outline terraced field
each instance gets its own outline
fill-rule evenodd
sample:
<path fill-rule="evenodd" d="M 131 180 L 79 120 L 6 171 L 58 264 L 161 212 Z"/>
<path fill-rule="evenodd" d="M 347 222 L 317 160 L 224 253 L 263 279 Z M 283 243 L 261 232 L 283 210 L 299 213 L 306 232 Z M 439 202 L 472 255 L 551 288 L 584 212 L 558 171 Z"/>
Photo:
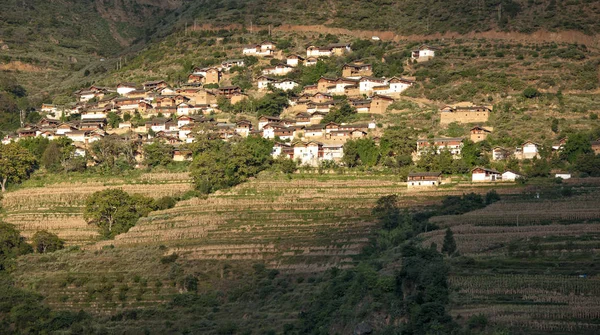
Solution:
<path fill-rule="evenodd" d="M 155 307 L 163 303 L 172 303 L 173 297 L 186 290 L 181 280 L 190 274 L 198 279 L 198 291 L 206 293 L 218 290 L 234 296 L 242 293 L 255 264 L 264 263 L 268 269 L 276 269 L 295 285 L 291 295 L 309 294 L 312 284 L 295 280 L 310 278 L 333 266 L 342 268 L 355 266 L 354 258 L 378 229 L 370 213 L 377 199 L 383 195 L 399 194 L 402 206 L 414 210 L 426 205 L 439 203 L 443 196 L 474 192 L 483 194 L 489 191 L 489 185 L 468 185 L 432 190 L 407 191 L 405 185 L 397 176 L 300 174 L 292 177 L 265 173 L 257 178 L 232 189 L 218 192 L 204 199 L 196 198 L 180 202 L 172 209 L 151 213 L 128 232 L 110 241 L 89 242 L 94 232 L 85 238 L 71 238 L 70 243 L 82 246 L 46 255 L 30 255 L 20 258 L 15 277 L 18 285 L 42 293 L 53 308 L 89 311 L 96 315 L 111 315 L 140 307 Z M 519 188 L 512 185 L 495 185 L 502 200 L 483 209 L 457 216 L 434 217 L 431 221 L 442 227 L 452 227 L 461 256 L 453 258 L 450 284 L 454 291 L 452 313 L 459 321 L 475 314 L 485 314 L 492 323 L 530 332 L 579 333 L 595 333 L 599 332 L 600 294 L 597 276 L 598 252 L 600 245 L 600 211 L 595 207 L 600 199 L 598 182 L 588 178 L 583 185 L 571 180 L 565 187 L 572 187 L 572 193 L 538 191 L 538 187 Z M 69 192 L 75 188 L 66 184 L 57 184 L 38 194 L 35 188 L 26 188 L 8 195 L 4 200 L 8 210 L 7 217 L 22 228 L 49 212 L 58 217 L 68 214 L 80 218 L 83 191 Z M 155 196 L 183 192 L 191 186 L 186 176 L 149 175 L 127 183 L 95 182 L 84 185 L 89 192 L 106 187 L 122 187 L 128 191 Z M 256 311 L 257 315 L 268 315 L 264 325 L 275 324 L 281 330 L 284 322 L 296 321 L 300 298 L 287 302 L 289 294 L 277 297 L 283 300 L 269 305 L 281 308 Z M 209 318 L 225 319 L 230 315 L 246 315 L 254 307 L 250 298 L 243 305 L 235 301 L 221 301 L 222 310 L 213 313 L 197 326 L 211 333 L 217 327 Z M 90 229 L 84 223 L 68 225 L 59 219 L 54 221 L 56 231 L 65 238 L 76 227 Z M 435 242 L 441 247 L 445 231 L 439 230 L 421 235 L 425 245 Z M 58 190 L 55 198 L 51 198 L 52 190 Z M 168 328 L 163 322 L 153 326 Z M 168 259 L 176 253 L 176 262 Z"/>
<path fill-rule="evenodd" d="M 29 237 L 39 230 L 46 230 L 56 233 L 69 245 L 80 245 L 89 243 L 95 240 L 98 235 L 96 227 L 88 225 L 83 219 L 83 206 L 88 195 L 107 188 L 120 188 L 132 194 L 141 194 L 157 198 L 167 195 L 176 195 L 184 193 L 191 188 L 190 180 L 187 174 L 165 173 L 161 174 L 143 174 L 136 178 L 107 178 L 93 177 L 74 182 L 46 183 L 35 184 L 35 180 L 30 182 L 34 187 L 24 187 L 14 192 L 5 193 L 2 202 L 2 206 L 6 213 L 2 219 L 6 222 L 16 225 L 25 237 Z"/>
<path fill-rule="evenodd" d="M 600 212 L 598 208 L 600 193 L 595 180 L 585 180 L 585 185 L 577 185 L 575 180 L 568 183 L 575 186 L 576 195 L 559 197 L 535 192 L 519 196 L 505 196 L 503 200 L 488 207 L 459 216 L 445 216 L 432 218 L 438 225 L 452 227 L 459 252 L 463 257 L 454 258 L 450 282 L 456 293 L 452 315 L 466 318 L 475 314 L 484 314 L 493 322 L 517 329 L 529 329 L 529 333 L 563 333 L 596 334 L 600 331 L 600 282 L 598 262 L 600 258 Z M 443 245 L 444 230 L 423 234 L 425 245 L 435 242 L 439 246 Z"/>
<path fill-rule="evenodd" d="M 108 314 L 133 307 L 151 305 L 167 300 L 182 289 L 175 278 L 173 265 L 160 261 L 167 256 L 177 254 L 183 273 L 177 273 L 179 277 L 191 274 L 200 277 L 199 290 L 209 290 L 222 285 L 222 277 L 241 275 L 253 264 L 264 262 L 268 267 L 290 275 L 312 275 L 334 266 L 342 268 L 355 265 L 352 256 L 358 254 L 377 228 L 371 216 L 371 209 L 379 197 L 395 193 L 400 194 L 403 206 L 412 208 L 439 202 L 442 196 L 473 191 L 485 193 L 487 188 L 471 188 L 427 190 L 407 192 L 405 184 L 398 176 L 338 175 L 295 175 L 291 178 L 277 174 L 263 174 L 258 178 L 226 191 L 217 192 L 205 199 L 196 198 L 180 202 L 172 209 L 151 213 L 127 233 L 120 235 L 114 240 L 82 244 L 81 249 L 67 250 L 43 256 L 31 255 L 21 258 L 16 276 L 19 285 L 41 292 L 55 309 L 82 309 L 97 314 Z M 56 212 L 65 208 L 74 208 L 72 225 L 61 221 L 65 214 L 54 214 L 60 219 L 43 221 L 37 226 L 53 230 L 73 244 L 91 239 L 95 233 L 81 219 L 81 208 L 84 195 L 103 188 L 119 186 L 115 183 L 88 183 L 84 188 L 66 184 L 50 186 L 46 194 L 36 189 L 22 189 L 4 198 L 9 209 L 7 218 L 30 235 L 36 228 L 29 227 L 48 210 Z M 183 176 L 175 177 L 151 175 L 120 186 L 127 191 L 159 196 L 186 191 L 190 186 Z M 517 193 L 520 189 L 505 187 L 499 193 Z M 89 235 L 76 239 L 75 230 L 87 231 Z M 62 194 L 53 198 L 47 194 Z"/>
<path fill-rule="evenodd" d="M 375 224 L 371 215 L 371 209 L 379 197 L 390 194 L 401 194 L 404 206 L 413 208 L 438 201 L 442 195 L 461 194 L 468 190 L 425 190 L 407 193 L 405 184 L 394 176 L 349 176 L 337 175 L 296 177 L 290 180 L 280 175 L 265 175 L 258 179 L 239 186 L 231 190 L 212 195 L 207 199 L 194 199 L 182 202 L 172 209 L 155 213 L 143 219 L 127 233 L 117 236 L 115 240 L 97 243 L 94 247 L 98 249 L 110 245 L 118 247 L 159 243 L 168 246 L 167 254 L 174 253 L 191 260 L 257 260 L 266 261 L 270 267 L 287 272 L 315 272 L 335 266 L 343 268 L 352 265 L 352 256 L 358 254 L 368 241 Z M 515 188 L 504 188 L 502 192 L 513 192 Z M 485 189 L 474 189 L 480 193 Z"/>

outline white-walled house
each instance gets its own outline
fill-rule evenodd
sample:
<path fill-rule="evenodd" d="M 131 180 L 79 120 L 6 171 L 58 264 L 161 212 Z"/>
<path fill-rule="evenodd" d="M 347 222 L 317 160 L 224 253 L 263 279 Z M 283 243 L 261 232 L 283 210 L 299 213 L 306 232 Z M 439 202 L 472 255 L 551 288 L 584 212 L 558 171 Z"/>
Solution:
<path fill-rule="evenodd" d="M 410 87 L 414 84 L 414 82 L 410 80 L 402 78 L 392 77 L 392 78 L 388 80 L 389 88 L 389 90 L 385 93 L 388 94 L 393 94 L 397 95 L 401 93 Z"/>
<path fill-rule="evenodd" d="M 298 161 L 303 165 L 317 166 L 319 162 L 319 158 L 322 158 L 322 154 L 323 144 L 315 141 L 311 141 L 306 143 L 300 142 L 294 144 L 294 160 Z"/>
<path fill-rule="evenodd" d="M 263 69 L 262 73 L 265 75 L 273 75 L 282 76 L 287 74 L 293 71 L 294 69 L 293 67 L 286 64 L 281 64 L 272 67 L 268 67 L 264 69 Z"/>
<path fill-rule="evenodd" d="M 281 121 L 281 119 L 277 117 L 265 116 L 261 116 L 258 120 L 258 129 L 260 130 L 264 129 L 262 128 L 269 123 L 276 123 Z"/>
<path fill-rule="evenodd" d="M 301 64 L 303 63 L 304 59 L 305 58 L 295 54 L 293 54 L 286 57 L 286 64 L 289 66 L 296 67 Z"/>
<path fill-rule="evenodd" d="M 526 141 L 522 146 L 522 158 L 525 159 L 533 159 L 534 157 L 538 157 L 539 159 L 539 149 L 538 151 L 539 146 L 538 144 L 530 141 Z"/>
<path fill-rule="evenodd" d="M 298 86 L 300 85 L 296 82 L 292 80 L 280 80 L 282 81 L 278 81 L 272 84 L 274 88 L 280 89 L 285 91 L 292 90 Z"/>
<path fill-rule="evenodd" d="M 244 55 L 265 56 L 272 56 L 274 53 L 275 48 L 275 44 L 271 42 L 267 41 L 266 41 L 259 44 L 255 44 L 249 45 L 243 47 L 242 52 Z"/>
<path fill-rule="evenodd" d="M 264 76 L 260 76 L 257 80 L 257 85 L 259 90 L 266 90 L 268 89 L 268 85 L 277 82 L 277 79 L 272 78 L 262 75 Z"/>
<path fill-rule="evenodd" d="M 501 179 L 502 175 L 497 171 L 496 170 L 479 167 L 477 167 L 472 170 L 472 182 L 493 182 Z"/>
<path fill-rule="evenodd" d="M 309 57 L 330 57 L 332 54 L 332 50 L 328 48 L 319 47 L 311 45 L 312 46 L 307 47 L 306 56 Z"/>
<path fill-rule="evenodd" d="M 322 159 L 324 160 L 339 161 L 343 158 L 344 151 L 343 150 L 343 144 L 331 144 L 327 145 L 323 145 L 323 155 Z"/>
<path fill-rule="evenodd" d="M 428 60 L 434 57 L 436 48 L 431 47 L 426 45 L 423 45 L 417 49 L 412 51 L 411 58 L 414 60 L 421 61 Z"/>
<path fill-rule="evenodd" d="M 566 179 L 570 179 L 572 177 L 571 173 L 565 172 L 560 172 L 555 174 L 555 178 L 560 178 L 566 180 Z"/>
<path fill-rule="evenodd" d="M 438 187 L 441 183 L 441 178 L 442 172 L 414 172 L 408 174 L 407 181 L 407 188 L 433 187 Z"/>
<path fill-rule="evenodd" d="M 361 94 L 368 94 L 366 95 L 372 94 L 373 90 L 374 87 L 379 86 L 385 85 L 386 83 L 385 79 L 372 77 L 361 77 L 359 81 L 359 89 Z"/>
<path fill-rule="evenodd" d="M 506 170 L 502 175 L 502 180 L 505 181 L 514 181 L 522 176 L 510 170 Z"/>
<path fill-rule="evenodd" d="M 131 92 L 136 90 L 136 85 L 133 83 L 119 83 L 117 86 L 117 93 L 122 96 L 123 96 Z"/>

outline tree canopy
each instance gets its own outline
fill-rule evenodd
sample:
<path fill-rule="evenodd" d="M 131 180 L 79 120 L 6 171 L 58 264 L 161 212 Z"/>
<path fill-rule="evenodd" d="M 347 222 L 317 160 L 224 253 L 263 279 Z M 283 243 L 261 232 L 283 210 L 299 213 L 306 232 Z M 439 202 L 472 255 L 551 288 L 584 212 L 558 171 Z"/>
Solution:
<path fill-rule="evenodd" d="M 53 252 L 64 248 L 64 242 L 55 234 L 44 230 L 36 232 L 33 236 L 32 241 L 33 247 L 35 252 L 42 253 Z"/>
<path fill-rule="evenodd" d="M 32 251 L 31 246 L 25 242 L 25 238 L 21 236 L 19 231 L 11 224 L 0 222 L 0 272 L 7 270 L 11 268 L 13 259 L 21 255 L 29 253 Z"/>
<path fill-rule="evenodd" d="M 151 144 L 145 145 L 143 149 L 144 153 L 144 163 L 151 167 L 161 166 L 165 166 L 172 162 L 173 154 L 174 149 L 172 145 L 167 144 L 160 141 L 155 141 Z"/>
<path fill-rule="evenodd" d="M 257 174 L 268 167 L 272 164 L 271 150 L 273 145 L 271 141 L 258 137 L 249 137 L 238 142 L 203 141 L 204 145 L 197 144 L 193 147 L 202 147 L 201 151 L 195 156 L 190 171 L 198 190 L 204 193 L 210 193 L 220 189 L 236 185 Z"/>
<path fill-rule="evenodd" d="M 9 143 L 11 144 L 4 145 L 0 144 L 0 175 L 2 192 L 6 192 L 6 186 L 7 182 L 19 183 L 23 180 L 28 178 L 35 168 L 36 160 L 34 156 L 26 149 L 15 143 Z"/>
<path fill-rule="evenodd" d="M 99 227 L 101 235 L 107 238 L 112 238 L 118 234 L 126 232 L 135 225 L 140 217 L 145 216 L 154 209 L 154 201 L 150 198 L 139 195 L 130 196 L 129 194 L 119 189 L 106 189 L 106 190 L 95 192 L 87 198 L 84 211 L 84 218 L 89 224 L 93 224 Z"/>

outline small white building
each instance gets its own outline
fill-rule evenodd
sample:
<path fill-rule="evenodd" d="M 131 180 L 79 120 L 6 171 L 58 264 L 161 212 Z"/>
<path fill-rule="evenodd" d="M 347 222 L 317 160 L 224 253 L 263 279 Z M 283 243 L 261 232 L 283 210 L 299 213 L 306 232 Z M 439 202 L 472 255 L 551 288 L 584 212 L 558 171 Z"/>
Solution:
<path fill-rule="evenodd" d="M 510 170 L 506 170 L 502 175 L 502 180 L 505 181 L 514 181 L 522 176 Z"/>
<path fill-rule="evenodd" d="M 564 180 L 569 179 L 572 177 L 571 173 L 565 172 L 560 172 L 555 174 L 555 178 L 560 178 Z"/>
<path fill-rule="evenodd" d="M 311 141 L 306 143 L 300 142 L 294 144 L 294 160 L 298 161 L 303 165 L 317 166 L 319 162 L 320 157 L 320 153 L 322 153 L 323 145 L 321 142 Z"/>
<path fill-rule="evenodd" d="M 301 64 L 303 63 L 304 59 L 305 58 L 295 54 L 293 54 L 286 57 L 286 64 L 289 66 L 296 67 Z"/>
<path fill-rule="evenodd" d="M 540 146 L 536 143 L 529 141 L 528 141 L 523 144 L 522 149 L 522 158 L 525 159 L 533 159 L 534 157 L 538 157 L 539 159 L 539 152 L 538 147 Z"/>
<path fill-rule="evenodd" d="M 122 96 L 123 96 L 131 92 L 136 90 L 136 85 L 133 83 L 121 83 L 117 85 L 117 93 Z"/>
<path fill-rule="evenodd" d="M 389 88 L 388 92 L 385 94 L 399 94 L 401 93 L 410 87 L 414 84 L 414 82 L 410 80 L 402 78 L 392 77 L 392 78 L 388 80 Z"/>
<path fill-rule="evenodd" d="M 414 172 L 408 174 L 407 181 L 407 188 L 433 187 L 437 187 L 441 184 L 441 180 L 442 172 Z"/>
<path fill-rule="evenodd" d="M 265 75 L 271 75 L 282 76 L 287 74 L 293 71 L 294 69 L 293 67 L 285 64 L 280 64 L 282 65 L 278 65 L 271 67 L 266 68 L 261 72 Z"/>
<path fill-rule="evenodd" d="M 307 51 L 306 52 L 307 58 L 312 57 L 317 57 L 315 58 L 322 57 L 330 57 L 332 54 L 332 50 L 329 48 L 324 48 L 311 45 L 311 46 L 307 47 Z"/>
<path fill-rule="evenodd" d="M 277 80 L 273 78 L 271 78 L 267 76 L 260 76 L 257 80 L 257 85 L 259 90 L 266 90 L 268 89 L 268 85 L 277 82 Z"/>
<path fill-rule="evenodd" d="M 472 170 L 472 182 L 494 182 L 502 179 L 502 175 L 497 171 L 496 170 L 479 167 L 477 167 Z"/>
<path fill-rule="evenodd" d="M 359 89 L 361 94 L 368 94 L 366 95 L 372 94 L 373 90 L 374 87 L 379 86 L 385 85 L 386 83 L 385 79 L 381 78 L 367 77 L 361 77 L 359 81 Z"/>
<path fill-rule="evenodd" d="M 425 45 L 423 45 L 417 49 L 412 51 L 411 57 L 413 60 L 422 61 L 428 60 L 434 57 L 435 55 L 435 48 Z"/>
<path fill-rule="evenodd" d="M 300 85 L 296 82 L 292 80 L 280 80 L 282 81 L 278 81 L 272 84 L 274 88 L 280 89 L 285 91 L 292 90 L 299 86 Z"/>
<path fill-rule="evenodd" d="M 281 121 L 281 119 L 277 117 L 265 116 L 261 116 L 258 120 L 258 129 L 261 130 L 262 130 L 264 126 L 270 123 L 276 123 Z"/>

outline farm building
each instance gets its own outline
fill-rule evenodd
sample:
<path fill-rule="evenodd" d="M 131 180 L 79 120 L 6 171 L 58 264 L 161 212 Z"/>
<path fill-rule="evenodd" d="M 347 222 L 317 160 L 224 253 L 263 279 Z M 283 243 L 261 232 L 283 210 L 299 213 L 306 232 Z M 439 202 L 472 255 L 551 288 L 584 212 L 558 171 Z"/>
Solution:
<path fill-rule="evenodd" d="M 522 176 L 510 170 L 506 170 L 502 175 L 502 180 L 505 181 L 514 181 L 519 178 L 523 177 Z"/>
<path fill-rule="evenodd" d="M 460 123 L 483 123 L 488 121 L 491 110 L 488 106 L 477 106 L 471 105 L 469 106 L 446 106 L 441 109 L 440 118 L 440 124 L 445 125 L 455 122 Z"/>
<path fill-rule="evenodd" d="M 418 61 L 418 62 L 425 61 L 429 60 L 435 56 L 435 50 L 437 50 L 438 49 L 427 45 L 422 45 L 417 49 L 412 51 L 411 56 L 412 59 Z"/>
<path fill-rule="evenodd" d="M 442 172 L 416 172 L 414 173 L 409 173 L 407 179 L 407 188 L 430 187 L 435 187 L 441 185 L 441 180 Z"/>
<path fill-rule="evenodd" d="M 470 140 L 476 143 L 479 142 L 484 141 L 491 132 L 491 130 L 480 126 L 476 126 L 470 129 Z"/>
<path fill-rule="evenodd" d="M 496 161 L 500 160 L 504 160 L 508 158 L 512 155 L 511 151 L 505 148 L 504 148 L 497 146 L 492 149 L 492 160 Z"/>
<path fill-rule="evenodd" d="M 479 167 L 477 167 L 472 170 L 472 182 L 493 182 L 501 179 L 502 175 L 497 171 L 496 170 Z"/>
<path fill-rule="evenodd" d="M 515 153 L 515 158 L 520 159 L 518 160 L 528 159 L 539 158 L 539 144 L 530 141 L 526 141 L 521 147 L 516 148 Z"/>

